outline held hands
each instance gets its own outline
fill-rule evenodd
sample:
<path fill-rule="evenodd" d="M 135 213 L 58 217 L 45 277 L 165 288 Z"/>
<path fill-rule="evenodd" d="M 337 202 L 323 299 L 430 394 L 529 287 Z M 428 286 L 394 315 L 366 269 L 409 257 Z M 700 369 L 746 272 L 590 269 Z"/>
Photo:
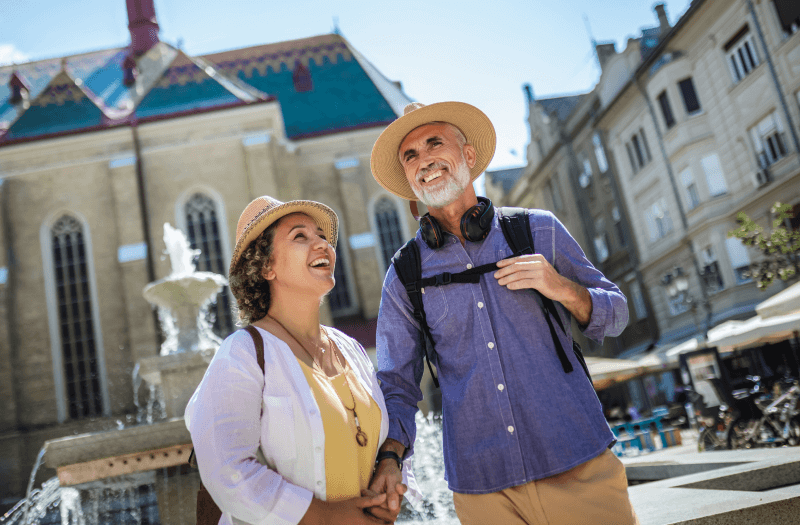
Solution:
<path fill-rule="evenodd" d="M 370 507 L 367 511 L 372 515 L 388 523 L 394 523 L 400 511 L 402 498 L 407 489 L 406 485 L 402 483 L 402 472 L 398 467 L 396 462 L 390 460 L 388 461 L 381 461 L 378 465 L 368 489 L 362 492 L 362 496 L 372 496 L 378 494 L 385 496 L 385 500 L 381 504 Z"/>
<path fill-rule="evenodd" d="M 314 498 L 308 510 L 300 522 L 301 525 L 385 525 L 386 521 L 365 513 L 368 509 L 377 507 L 385 503 L 387 494 L 378 494 L 372 496 L 358 497 L 336 502 L 327 502 Z"/>

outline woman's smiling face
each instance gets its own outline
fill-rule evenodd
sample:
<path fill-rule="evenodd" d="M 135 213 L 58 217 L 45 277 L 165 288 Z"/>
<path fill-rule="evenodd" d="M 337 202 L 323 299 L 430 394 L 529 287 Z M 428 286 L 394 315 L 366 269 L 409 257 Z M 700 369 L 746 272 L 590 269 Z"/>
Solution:
<path fill-rule="evenodd" d="M 280 219 L 275 230 L 272 259 L 262 273 L 270 284 L 273 294 L 277 287 L 284 288 L 291 291 L 317 294 L 321 297 L 330 291 L 335 284 L 334 273 L 336 255 L 335 251 L 326 238 L 322 229 L 307 215 L 300 213 L 293 213 Z"/>

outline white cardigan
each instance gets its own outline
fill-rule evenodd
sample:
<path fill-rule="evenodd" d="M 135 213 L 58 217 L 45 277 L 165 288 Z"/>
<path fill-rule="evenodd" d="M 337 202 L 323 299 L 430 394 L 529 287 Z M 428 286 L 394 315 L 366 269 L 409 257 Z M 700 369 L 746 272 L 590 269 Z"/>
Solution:
<path fill-rule="evenodd" d="M 185 422 L 190 432 L 203 483 L 223 512 L 220 524 L 288 525 L 299 523 L 313 498 L 326 499 L 325 442 L 323 424 L 318 406 L 297 359 L 286 343 L 265 330 L 258 328 L 264 340 L 265 374 L 261 374 L 251 336 L 244 329 L 233 333 L 222 343 L 185 411 Z M 325 327 L 362 384 L 381 409 L 380 446 L 387 437 L 389 423 L 385 404 L 372 363 L 360 343 L 334 329 Z M 406 496 L 413 506 L 422 499 L 407 459 L 403 469 L 404 482 L 409 486 Z"/>

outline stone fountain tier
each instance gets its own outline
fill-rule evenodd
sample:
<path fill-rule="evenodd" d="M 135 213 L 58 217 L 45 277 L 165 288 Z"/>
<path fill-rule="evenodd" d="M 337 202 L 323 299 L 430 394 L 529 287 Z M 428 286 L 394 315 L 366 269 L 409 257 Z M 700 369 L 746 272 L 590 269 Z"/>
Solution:
<path fill-rule="evenodd" d="M 45 465 L 56 470 L 61 486 L 72 486 L 108 478 L 183 464 L 187 463 L 191 449 L 191 437 L 185 425 L 184 419 L 180 417 L 147 425 L 141 425 L 108 432 L 91 433 L 52 440 L 45 443 Z"/>
<path fill-rule="evenodd" d="M 144 358 L 138 362 L 140 375 L 147 384 L 160 386 L 163 396 L 165 414 L 167 418 L 183 417 L 187 404 L 203 377 L 210 361 L 214 354 L 215 348 L 204 352 L 196 353 L 182 353 Z"/>

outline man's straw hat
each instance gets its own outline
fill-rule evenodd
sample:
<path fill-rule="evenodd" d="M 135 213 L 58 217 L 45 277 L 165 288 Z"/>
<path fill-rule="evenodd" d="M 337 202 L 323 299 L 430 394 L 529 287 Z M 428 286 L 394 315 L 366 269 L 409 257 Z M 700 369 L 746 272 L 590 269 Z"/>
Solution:
<path fill-rule="evenodd" d="M 250 202 L 241 215 L 237 225 L 236 243 L 231 260 L 229 272 L 232 273 L 241 256 L 249 244 L 255 240 L 264 230 L 281 218 L 292 213 L 302 213 L 311 217 L 324 232 L 328 241 L 335 249 L 338 236 L 338 217 L 332 209 L 319 202 L 304 200 L 295 200 L 284 203 L 268 196 L 261 196 Z"/>
<path fill-rule="evenodd" d="M 472 182 L 485 170 L 494 155 L 496 144 L 496 135 L 492 123 L 484 113 L 472 105 L 460 102 L 442 102 L 429 105 L 414 103 L 405 106 L 404 115 L 393 122 L 383 131 L 373 147 L 371 158 L 371 171 L 377 182 L 388 191 L 407 200 L 417 200 L 408 182 L 398 156 L 399 147 L 408 133 L 420 126 L 434 122 L 446 122 L 454 125 L 462 131 L 468 143 L 475 148 L 477 156 L 476 164 L 471 170 Z"/>

